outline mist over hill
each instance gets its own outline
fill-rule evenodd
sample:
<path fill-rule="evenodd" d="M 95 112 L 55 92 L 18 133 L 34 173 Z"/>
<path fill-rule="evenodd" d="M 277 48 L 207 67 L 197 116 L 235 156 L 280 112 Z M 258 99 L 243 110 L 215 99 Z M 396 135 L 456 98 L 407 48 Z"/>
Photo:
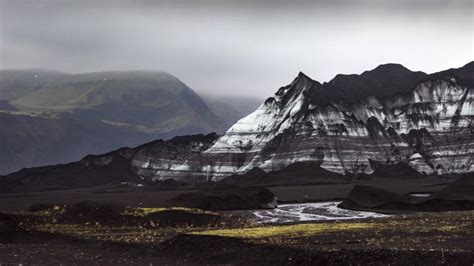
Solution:
<path fill-rule="evenodd" d="M 230 124 L 229 127 L 234 124 L 240 119 L 248 115 L 256 110 L 261 104 L 262 100 L 258 98 L 242 97 L 219 95 L 202 94 L 201 97 L 216 115 L 223 119 Z"/>
<path fill-rule="evenodd" d="M 2 153 L 0 163 L 0 175 L 25 167 L 62 163 L 77 160 L 88 154 L 100 153 L 123 146 L 134 146 L 160 138 L 168 139 L 176 135 L 216 132 L 222 133 L 238 119 L 252 111 L 236 110 L 222 99 L 217 106 L 215 100 L 209 105 L 216 108 L 210 108 L 202 98 L 179 79 L 169 74 L 161 72 L 127 71 L 99 72 L 80 74 L 70 74 L 54 71 L 31 69 L 33 70 L 8 70 L 0 71 L 0 133 L 0 149 Z"/>

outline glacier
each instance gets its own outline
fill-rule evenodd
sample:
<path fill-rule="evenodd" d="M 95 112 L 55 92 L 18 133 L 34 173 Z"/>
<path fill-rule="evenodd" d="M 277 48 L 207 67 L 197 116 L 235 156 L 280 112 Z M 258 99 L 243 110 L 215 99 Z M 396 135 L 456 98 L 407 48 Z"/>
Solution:
<path fill-rule="evenodd" d="M 160 181 L 171 179 L 188 183 L 198 183 L 221 180 L 232 175 L 245 173 L 255 168 L 268 172 L 282 169 L 295 163 L 311 163 L 329 171 L 349 176 L 368 175 L 384 167 L 396 166 L 402 163 L 425 175 L 441 175 L 474 172 L 474 140 L 473 135 L 474 99 L 474 61 L 460 68 L 447 70 L 432 74 L 411 71 L 400 65 L 394 64 L 383 65 L 359 75 L 338 75 L 331 81 L 324 83 L 316 81 L 301 73 L 288 85 L 280 88 L 274 95 L 263 102 L 254 112 L 238 121 L 221 136 L 214 134 L 176 137 L 170 140 L 158 140 L 132 148 L 124 148 L 102 155 L 91 155 L 70 166 L 52 167 L 50 172 L 42 168 L 25 170 L 11 175 L 12 179 L 39 180 L 40 176 L 63 178 L 79 171 L 98 177 L 108 165 L 120 165 L 126 170 L 121 181 L 129 181 L 128 175 L 132 174 L 145 181 Z"/>
<path fill-rule="evenodd" d="M 459 75 L 456 70 L 422 76 L 411 90 L 386 96 L 371 95 L 352 101 L 337 98 L 320 100 L 319 95 L 326 93 L 325 84 L 321 84 L 300 73 L 292 83 L 279 89 L 274 96 L 267 99 L 255 112 L 241 119 L 222 136 L 217 138 L 209 147 L 191 156 L 178 160 L 171 160 L 153 157 L 153 162 L 137 158 L 131 162 L 138 168 L 145 168 L 152 176 L 161 180 L 171 178 L 189 181 L 189 176 L 199 179 L 219 180 L 235 173 L 243 173 L 257 166 L 265 171 L 277 170 L 296 162 L 313 162 L 330 171 L 345 174 L 372 173 L 377 166 L 406 162 L 420 173 L 441 175 L 474 171 L 473 158 L 474 147 L 472 121 L 474 114 L 473 102 L 474 96 L 472 85 L 465 81 L 466 75 Z M 469 69 L 467 79 L 474 76 L 473 63 L 464 66 Z"/>

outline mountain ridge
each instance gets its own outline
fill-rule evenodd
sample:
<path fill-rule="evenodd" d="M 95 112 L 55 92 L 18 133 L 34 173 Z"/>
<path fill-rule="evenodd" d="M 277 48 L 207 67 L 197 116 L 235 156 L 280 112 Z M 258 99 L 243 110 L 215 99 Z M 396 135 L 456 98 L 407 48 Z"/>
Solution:
<path fill-rule="evenodd" d="M 358 101 L 341 101 L 339 97 L 318 99 L 318 93 L 324 85 L 300 73 L 290 85 L 282 87 L 253 113 L 241 119 L 222 136 L 213 138 L 211 142 L 172 148 L 172 153 L 166 148 L 164 153 L 156 149 L 136 154 L 131 161 L 132 169 L 144 180 L 160 180 L 173 179 L 184 182 L 196 183 L 205 182 L 209 179 L 220 180 L 234 174 L 242 174 L 257 167 L 267 172 L 282 169 L 297 162 L 309 162 L 328 171 L 354 176 L 371 174 L 381 167 L 396 167 L 402 163 L 425 175 L 437 175 L 474 172 L 472 158 L 474 143 L 472 139 L 473 93 L 474 84 L 469 81 L 474 74 L 473 64 L 469 63 L 463 67 L 435 73 L 430 75 L 409 73 L 398 66 L 394 66 L 413 78 L 406 83 L 410 88 L 413 81 L 418 83 L 411 89 L 401 88 L 409 92 L 392 91 L 392 97 L 385 96 L 386 92 L 376 95 L 369 95 Z M 384 81 L 391 84 L 391 79 Z M 187 152 L 179 153 L 180 149 Z"/>
<path fill-rule="evenodd" d="M 215 115 L 200 96 L 176 77 L 162 71 L 114 71 L 73 74 L 35 69 L 37 70 L 16 70 L 0 71 L 0 124 L 3 128 L 0 134 L 0 148 L 2 155 L 0 162 L 0 173 L 12 172 L 24 167 L 75 161 L 89 153 L 102 153 L 120 146 L 133 146 L 159 138 L 170 138 L 176 135 L 199 133 L 208 133 L 213 131 L 224 132 L 229 125 L 227 121 Z"/>

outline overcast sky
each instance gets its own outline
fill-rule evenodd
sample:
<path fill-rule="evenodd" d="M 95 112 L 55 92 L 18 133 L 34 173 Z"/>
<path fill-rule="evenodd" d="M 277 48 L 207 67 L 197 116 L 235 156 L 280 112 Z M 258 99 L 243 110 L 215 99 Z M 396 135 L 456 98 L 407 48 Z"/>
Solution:
<path fill-rule="evenodd" d="M 197 92 L 264 97 L 272 95 L 278 88 L 289 83 L 301 71 L 321 82 L 330 80 L 338 73 L 359 73 L 383 63 L 394 62 L 400 63 L 413 70 L 433 72 L 453 67 L 459 67 L 474 59 L 474 1 L 427 0 L 349 1 L 336 0 L 296 1 L 205 0 L 135 1 L 0 0 L 0 68 L 44 68 L 76 73 L 106 70 L 158 70 L 168 72 L 178 77 Z"/>

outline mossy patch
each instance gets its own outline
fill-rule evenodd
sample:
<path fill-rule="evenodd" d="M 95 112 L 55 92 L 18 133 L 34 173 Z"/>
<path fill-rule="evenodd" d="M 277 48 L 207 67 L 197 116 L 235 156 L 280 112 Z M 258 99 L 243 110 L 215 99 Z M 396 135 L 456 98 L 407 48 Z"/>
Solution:
<path fill-rule="evenodd" d="M 156 212 L 174 210 L 185 211 L 190 213 L 199 214 L 213 214 L 217 215 L 218 213 L 210 211 L 206 211 L 201 209 L 194 208 L 176 207 L 169 207 L 165 208 L 138 208 L 128 209 L 127 212 L 129 214 L 144 216 L 148 214 Z"/>
<path fill-rule="evenodd" d="M 190 234 L 201 235 L 207 235 L 231 237 L 244 238 L 255 238 L 278 237 L 298 237 L 311 236 L 327 232 L 347 230 L 361 230 L 373 228 L 376 224 L 368 223 L 340 223 L 326 224 L 317 223 L 313 224 L 302 224 L 278 226 L 272 226 L 248 228 L 210 230 L 190 233 Z"/>

